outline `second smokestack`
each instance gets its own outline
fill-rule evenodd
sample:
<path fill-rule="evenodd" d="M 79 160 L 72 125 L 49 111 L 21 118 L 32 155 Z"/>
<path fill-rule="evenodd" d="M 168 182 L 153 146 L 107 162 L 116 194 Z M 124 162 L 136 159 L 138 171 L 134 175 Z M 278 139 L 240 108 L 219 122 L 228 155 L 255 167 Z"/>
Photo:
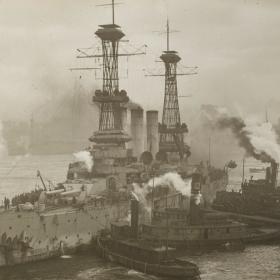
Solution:
<path fill-rule="evenodd" d="M 140 158 L 140 155 L 143 153 L 144 149 L 144 145 L 143 126 L 143 109 L 139 108 L 135 109 L 132 109 L 131 112 L 131 129 L 132 145 L 133 155 L 137 157 L 138 158 Z"/>

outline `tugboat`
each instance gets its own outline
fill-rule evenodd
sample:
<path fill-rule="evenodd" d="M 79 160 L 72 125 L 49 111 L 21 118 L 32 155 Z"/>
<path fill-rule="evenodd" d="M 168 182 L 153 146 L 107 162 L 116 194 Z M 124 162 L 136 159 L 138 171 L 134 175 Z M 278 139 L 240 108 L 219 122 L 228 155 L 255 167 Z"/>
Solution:
<path fill-rule="evenodd" d="M 194 263 L 177 258 L 178 254 L 177 249 L 167 246 L 158 246 L 152 242 L 147 242 L 138 235 L 138 205 L 139 203 L 137 199 L 131 199 L 131 226 L 126 223 L 113 223 L 111 226 L 111 231 L 109 235 L 97 238 L 96 245 L 97 250 L 104 259 L 120 264 L 130 269 L 134 269 L 141 272 L 157 276 L 169 277 L 173 279 L 200 279 L 200 273 L 198 268 Z"/>
<path fill-rule="evenodd" d="M 276 162 L 272 161 L 271 166 L 266 168 L 266 175 L 265 179 L 259 179 L 255 180 L 251 177 L 250 181 L 244 180 L 241 185 L 241 190 L 238 192 L 229 192 L 225 191 L 217 192 L 216 198 L 213 204 L 213 208 L 217 210 L 240 214 L 253 215 L 251 216 L 257 215 L 276 219 L 280 220 L 280 189 L 277 185 L 278 165 Z"/>
<path fill-rule="evenodd" d="M 279 238 L 280 234 L 279 229 L 264 229 L 256 227 L 250 227 L 246 224 L 233 219 L 225 213 L 220 213 L 215 211 L 207 210 L 201 205 L 202 198 L 201 191 L 201 178 L 200 174 L 194 174 L 192 180 L 191 196 L 185 195 L 179 192 L 169 192 L 168 186 L 159 186 L 166 190 L 164 195 L 155 199 L 153 205 L 151 223 L 143 223 L 141 229 L 141 235 L 143 240 L 156 243 L 159 245 L 168 242 L 169 245 L 181 249 L 187 253 L 194 253 L 213 249 L 228 250 L 243 250 L 246 243 L 259 242 L 266 242 L 266 241 Z"/>

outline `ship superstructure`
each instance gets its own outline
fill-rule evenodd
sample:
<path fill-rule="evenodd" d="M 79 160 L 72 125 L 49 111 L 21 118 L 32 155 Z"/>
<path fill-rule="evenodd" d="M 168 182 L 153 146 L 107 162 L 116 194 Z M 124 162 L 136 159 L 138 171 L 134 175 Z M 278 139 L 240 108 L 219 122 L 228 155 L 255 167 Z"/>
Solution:
<path fill-rule="evenodd" d="M 100 108 L 99 129 L 90 140 L 97 143 L 107 144 L 111 146 L 116 146 L 116 145 L 124 147 L 125 142 L 130 140 L 129 136 L 123 131 L 123 126 L 121 114 L 122 114 L 122 109 L 121 104 L 127 103 L 129 99 L 125 90 L 119 91 L 118 61 L 118 47 L 120 39 L 125 35 L 117 24 L 109 24 L 107 25 L 101 25 L 95 34 L 102 40 L 103 62 L 103 86 L 102 91 L 98 90 L 95 92 L 95 96 L 93 97 L 93 101 L 100 103 Z"/>
<path fill-rule="evenodd" d="M 119 90 L 118 59 L 118 48 L 120 39 L 124 36 L 124 34 L 118 25 L 115 24 L 113 19 L 113 24 L 103 25 L 96 31 L 96 35 L 100 38 L 102 43 L 103 69 L 103 85 L 102 90 L 96 90 L 93 99 L 93 101 L 100 104 L 99 128 L 89 140 L 95 143 L 93 146 L 93 154 L 95 161 L 102 161 L 104 165 L 114 165 L 115 162 L 119 165 L 124 165 L 128 163 L 129 155 L 125 143 L 131 140 L 128 134 L 124 131 L 124 127 L 122 115 L 124 110 L 123 105 L 127 103 L 129 99 L 125 90 Z M 108 160 L 105 162 L 105 158 Z"/>
<path fill-rule="evenodd" d="M 119 45 L 120 41 L 125 35 L 119 25 L 115 24 L 114 5 L 114 1 L 112 1 L 112 24 L 100 25 L 98 29 L 95 33 L 101 41 L 102 49 L 102 54 L 88 55 L 83 52 L 79 58 L 102 58 L 102 71 L 103 75 L 102 90 L 96 90 L 92 100 L 99 105 L 100 110 L 99 117 L 99 123 L 98 128 L 89 139 L 93 144 L 89 151 L 93 161 L 93 165 L 92 169 L 85 172 L 80 168 L 78 163 L 69 166 L 68 179 L 74 179 L 80 176 L 82 178 L 107 178 L 109 185 L 121 188 L 127 185 L 128 178 L 130 173 L 139 172 L 128 166 L 128 164 L 137 161 L 137 157 L 131 148 L 128 148 L 127 142 L 137 139 L 135 136 L 138 132 L 133 133 L 133 137 L 129 137 L 127 125 L 127 110 L 131 104 L 126 91 L 119 88 Z M 130 109 L 131 115 L 131 126 L 136 121 L 143 116 L 143 110 L 139 107 Z M 140 116 L 135 116 L 135 112 L 140 112 Z"/>

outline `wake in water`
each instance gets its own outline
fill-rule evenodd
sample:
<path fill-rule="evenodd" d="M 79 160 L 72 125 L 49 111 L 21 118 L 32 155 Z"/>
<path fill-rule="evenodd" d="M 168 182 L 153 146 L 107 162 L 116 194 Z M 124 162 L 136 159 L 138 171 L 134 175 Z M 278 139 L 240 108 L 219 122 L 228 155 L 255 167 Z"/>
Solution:
<path fill-rule="evenodd" d="M 69 255 L 63 255 L 61 256 L 60 257 L 60 258 L 65 259 L 71 259 L 73 257 Z"/>
<path fill-rule="evenodd" d="M 131 269 L 130 270 L 120 266 L 114 266 L 110 267 L 106 267 L 98 268 L 97 267 L 86 270 L 81 272 L 77 275 L 77 279 L 82 280 L 87 280 L 91 279 L 100 280 L 115 280 L 136 279 L 134 280 L 141 279 L 145 279 L 150 280 L 159 279 L 158 277 L 145 274 Z"/>

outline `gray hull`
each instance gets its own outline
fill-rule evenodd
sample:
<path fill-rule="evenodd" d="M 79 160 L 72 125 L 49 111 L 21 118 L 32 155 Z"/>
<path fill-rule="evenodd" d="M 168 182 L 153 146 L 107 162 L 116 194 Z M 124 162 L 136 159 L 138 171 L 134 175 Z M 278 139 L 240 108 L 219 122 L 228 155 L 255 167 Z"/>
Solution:
<path fill-rule="evenodd" d="M 109 229 L 111 222 L 126 218 L 128 216 L 129 202 L 124 202 L 117 205 L 111 205 L 97 206 L 89 205 L 79 209 L 71 207 L 46 210 L 41 213 L 33 211 L 23 211 L 19 212 L 11 210 L 0 213 L 0 266 L 6 266 L 30 262 L 49 258 L 63 254 L 68 251 L 73 251 L 82 246 L 90 245 L 93 238 L 102 230 Z"/>

